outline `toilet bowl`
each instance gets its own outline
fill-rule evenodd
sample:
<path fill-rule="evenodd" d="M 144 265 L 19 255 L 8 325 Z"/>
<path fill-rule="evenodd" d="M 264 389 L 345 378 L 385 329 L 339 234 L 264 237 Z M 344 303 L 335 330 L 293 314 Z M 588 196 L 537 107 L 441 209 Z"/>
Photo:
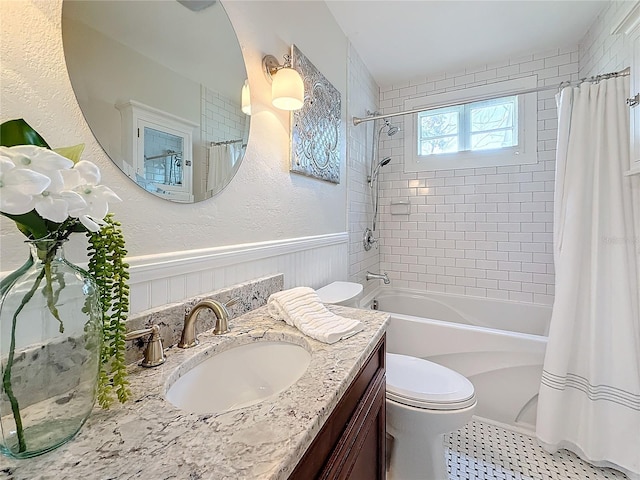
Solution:
<path fill-rule="evenodd" d="M 468 379 L 452 370 L 432 362 L 418 358 L 388 352 L 386 358 L 387 378 L 386 397 L 387 433 L 393 437 L 388 468 L 388 480 L 448 480 L 443 435 L 463 427 L 471 418 L 476 406 L 474 387 Z"/>
<path fill-rule="evenodd" d="M 460 428 L 470 421 L 476 406 L 476 399 L 473 384 L 461 374 L 438 364 L 419 358 L 387 352 L 386 359 L 386 421 L 387 433 L 393 438 L 388 453 L 387 480 L 448 480 L 444 443 L 444 435 Z M 324 303 L 344 304 L 354 303 L 354 297 L 361 295 L 362 285 L 348 282 L 335 282 L 318 290 L 318 294 Z"/>

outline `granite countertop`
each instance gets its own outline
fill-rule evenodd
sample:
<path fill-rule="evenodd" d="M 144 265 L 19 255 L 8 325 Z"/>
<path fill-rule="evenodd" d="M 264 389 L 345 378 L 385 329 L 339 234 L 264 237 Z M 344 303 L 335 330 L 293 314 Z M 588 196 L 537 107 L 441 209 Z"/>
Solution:
<path fill-rule="evenodd" d="M 97 408 L 75 438 L 54 451 L 32 459 L 17 461 L 0 456 L 0 479 L 30 480 L 41 479 L 118 479 L 147 478 L 155 480 L 168 479 L 286 479 L 298 462 L 384 333 L 388 322 L 387 313 L 329 305 L 330 310 L 340 315 L 361 320 L 365 326 L 364 330 L 349 338 L 330 345 L 319 342 L 301 334 L 298 330 L 268 316 L 264 306 L 230 321 L 231 332 L 221 336 L 205 333 L 199 335 L 200 345 L 187 350 L 172 347 L 167 349 L 167 360 L 164 365 L 150 369 L 132 366 L 130 371 L 131 399 L 124 405 L 117 405 L 108 410 Z M 213 353 L 241 344 L 261 340 L 284 340 L 304 346 L 312 355 L 308 369 L 296 383 L 273 399 L 248 407 L 220 414 L 190 414 L 178 409 L 164 399 L 168 379 L 177 377 L 179 365 L 206 351 Z"/>

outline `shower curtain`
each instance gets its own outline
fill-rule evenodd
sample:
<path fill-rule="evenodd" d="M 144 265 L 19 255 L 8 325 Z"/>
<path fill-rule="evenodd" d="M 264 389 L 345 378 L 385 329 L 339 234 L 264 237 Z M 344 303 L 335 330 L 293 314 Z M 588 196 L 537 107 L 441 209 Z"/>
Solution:
<path fill-rule="evenodd" d="M 572 451 L 592 464 L 618 469 L 634 480 L 640 479 L 640 335 L 639 288 L 636 275 L 637 261 L 635 244 L 640 232 L 634 234 L 633 209 L 640 207 L 632 202 L 631 180 L 623 174 L 629 167 L 629 112 L 625 102 L 629 89 L 629 77 L 617 77 L 595 84 L 587 83 L 563 89 L 558 99 L 558 137 L 554 224 L 554 256 L 556 276 L 555 299 L 539 397 L 536 433 L 539 441 L 550 453 L 562 447 Z"/>
<path fill-rule="evenodd" d="M 223 144 L 221 145 L 213 145 L 209 147 L 209 164 L 207 180 L 207 191 L 213 191 L 217 193 L 225 184 L 226 180 L 233 168 L 235 161 L 234 155 L 236 150 L 233 144 Z"/>

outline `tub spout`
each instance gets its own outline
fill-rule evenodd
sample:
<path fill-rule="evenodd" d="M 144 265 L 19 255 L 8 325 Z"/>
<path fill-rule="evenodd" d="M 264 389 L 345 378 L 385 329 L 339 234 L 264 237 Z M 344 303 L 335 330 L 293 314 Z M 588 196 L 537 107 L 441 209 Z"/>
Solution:
<path fill-rule="evenodd" d="M 386 272 L 381 274 L 377 273 L 367 272 L 366 275 L 366 279 L 367 281 L 376 279 L 383 280 L 384 284 L 389 284 L 391 283 Z"/>

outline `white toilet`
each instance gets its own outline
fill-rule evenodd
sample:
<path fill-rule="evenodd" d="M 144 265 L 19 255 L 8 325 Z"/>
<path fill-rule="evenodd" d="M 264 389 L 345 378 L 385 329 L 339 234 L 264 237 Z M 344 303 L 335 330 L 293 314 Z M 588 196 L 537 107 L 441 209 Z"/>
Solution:
<path fill-rule="evenodd" d="M 451 369 L 423 359 L 391 353 L 386 354 L 386 416 L 387 432 L 392 438 L 387 480 L 448 480 L 444 444 L 444 434 L 457 430 L 470 421 L 476 406 L 474 387 L 468 379 Z M 335 282 L 316 291 L 324 303 L 356 306 L 362 292 L 362 285 L 350 282 Z"/>
<path fill-rule="evenodd" d="M 386 353 L 386 374 L 387 378 L 386 395 L 387 433 L 393 437 L 387 479 L 400 480 L 448 480 L 444 446 L 444 435 L 462 427 L 470 420 L 475 409 L 476 401 L 473 385 L 468 379 L 456 372 L 433 362 L 410 356 Z"/>

